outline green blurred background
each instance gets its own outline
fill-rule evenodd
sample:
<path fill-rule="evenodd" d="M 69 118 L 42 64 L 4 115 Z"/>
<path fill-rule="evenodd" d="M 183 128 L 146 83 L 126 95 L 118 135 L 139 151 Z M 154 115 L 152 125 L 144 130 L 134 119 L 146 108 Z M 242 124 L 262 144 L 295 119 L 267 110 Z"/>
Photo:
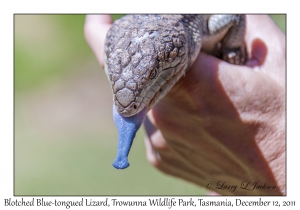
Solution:
<path fill-rule="evenodd" d="M 15 195 L 201 195 L 205 194 L 206 190 L 188 182 L 164 174 L 158 171 L 147 162 L 143 138 L 144 130 L 140 129 L 133 144 L 129 159 L 131 165 L 128 169 L 120 171 L 115 169 L 111 166 L 117 151 L 117 132 L 112 117 L 112 96 L 109 83 L 104 72 L 99 65 L 84 38 L 83 30 L 85 15 L 14 15 L 15 26 L 14 49 L 15 126 L 14 189 Z M 271 15 L 280 28 L 285 32 L 286 15 Z M 113 15 L 114 20 L 123 15 Z"/>

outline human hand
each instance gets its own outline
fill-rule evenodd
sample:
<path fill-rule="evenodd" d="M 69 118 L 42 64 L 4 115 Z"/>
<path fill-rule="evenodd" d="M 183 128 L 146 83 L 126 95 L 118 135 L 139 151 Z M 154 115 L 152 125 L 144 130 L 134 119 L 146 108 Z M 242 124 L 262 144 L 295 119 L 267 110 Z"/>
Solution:
<path fill-rule="evenodd" d="M 146 140 L 147 156 L 150 162 L 161 171 L 211 189 L 223 195 L 279 195 L 285 193 L 285 37 L 269 17 L 260 15 L 256 16 L 250 14 L 247 18 L 246 44 L 250 58 L 245 66 L 238 66 L 229 64 L 214 57 L 201 53 L 185 77 L 181 78 L 168 94 L 148 113 L 149 119 L 144 122 L 148 136 Z M 85 28 L 85 33 L 87 40 L 97 57 L 101 65 L 103 65 L 103 50 L 105 35 L 111 24 L 111 19 L 107 16 L 87 16 Z M 256 181 L 258 185 L 276 186 L 276 189 L 253 189 Z"/>
<path fill-rule="evenodd" d="M 269 17 L 260 15 L 256 16 L 249 15 L 247 19 L 246 44 L 250 59 L 245 66 L 238 66 L 229 64 L 214 57 L 201 53 L 189 71 L 172 89 L 148 114 L 150 121 L 157 129 L 153 128 L 147 123 L 148 138 L 146 140 L 148 158 L 153 165 L 164 172 L 184 179 L 205 187 L 224 195 L 270 195 L 281 194 L 285 192 L 285 38 L 283 34 Z M 277 186 L 274 190 L 260 189 L 252 190 L 256 181 L 259 185 Z M 251 190 L 241 189 L 240 187 L 247 188 Z"/>

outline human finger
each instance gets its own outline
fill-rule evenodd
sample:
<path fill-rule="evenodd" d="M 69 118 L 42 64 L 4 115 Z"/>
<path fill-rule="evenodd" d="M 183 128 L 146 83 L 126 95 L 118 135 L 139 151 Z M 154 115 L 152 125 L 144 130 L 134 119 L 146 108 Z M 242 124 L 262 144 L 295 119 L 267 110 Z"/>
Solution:
<path fill-rule="evenodd" d="M 104 55 L 103 57 L 105 39 L 107 32 L 111 26 L 111 25 L 113 21 L 110 15 L 87 15 L 85 21 L 84 30 L 84 34 L 87 41 L 89 45 L 93 51 L 97 59 L 101 66 L 104 66 Z"/>

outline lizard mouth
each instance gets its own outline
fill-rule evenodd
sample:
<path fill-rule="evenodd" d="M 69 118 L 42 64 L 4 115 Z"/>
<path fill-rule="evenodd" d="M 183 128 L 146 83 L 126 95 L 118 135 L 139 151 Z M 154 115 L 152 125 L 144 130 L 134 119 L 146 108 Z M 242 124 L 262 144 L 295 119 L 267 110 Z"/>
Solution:
<path fill-rule="evenodd" d="M 162 89 L 161 89 L 155 93 L 151 99 L 145 96 L 144 100 L 140 101 L 138 98 L 141 96 L 135 98 L 135 100 L 130 103 L 127 107 L 123 107 L 116 99 L 115 102 L 116 110 L 124 117 L 130 117 L 138 114 L 147 107 L 147 112 L 153 108 L 154 106 L 158 101 L 162 92 Z"/>
<path fill-rule="evenodd" d="M 155 104 L 155 99 L 157 95 L 157 92 L 150 101 L 149 104 L 149 111 Z"/>
<path fill-rule="evenodd" d="M 148 111 L 147 109 L 147 113 L 150 109 L 148 109 L 151 102 L 151 100 L 148 104 L 147 102 L 143 107 L 140 102 L 134 101 L 131 104 L 126 107 L 122 107 L 118 102 L 115 102 L 116 110 L 124 117 L 130 117 L 134 116 L 138 114 L 142 111 L 147 107 Z"/>
<path fill-rule="evenodd" d="M 157 103 L 157 99 L 161 91 L 157 91 L 159 92 L 156 92 L 154 96 L 152 98 L 149 103 L 149 110 L 153 108 L 153 106 Z"/>

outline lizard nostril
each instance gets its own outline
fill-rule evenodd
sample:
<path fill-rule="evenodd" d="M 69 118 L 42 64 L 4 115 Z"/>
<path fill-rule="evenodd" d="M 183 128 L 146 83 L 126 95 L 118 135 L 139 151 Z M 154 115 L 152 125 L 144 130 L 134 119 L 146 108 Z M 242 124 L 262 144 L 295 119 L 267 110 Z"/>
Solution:
<path fill-rule="evenodd" d="M 135 110 L 137 108 L 135 104 L 133 107 Z"/>

